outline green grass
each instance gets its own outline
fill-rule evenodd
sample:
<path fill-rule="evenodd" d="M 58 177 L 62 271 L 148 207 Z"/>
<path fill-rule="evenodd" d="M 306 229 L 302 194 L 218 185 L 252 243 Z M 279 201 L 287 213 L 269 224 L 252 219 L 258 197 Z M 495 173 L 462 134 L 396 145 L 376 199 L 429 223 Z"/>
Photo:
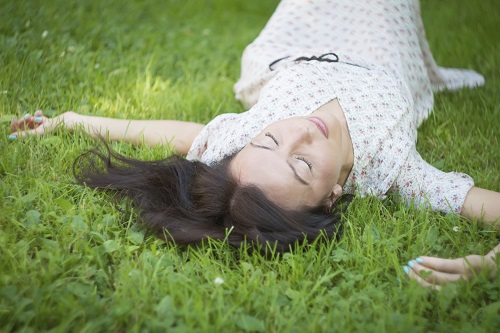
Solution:
<path fill-rule="evenodd" d="M 345 218 L 346 231 L 339 243 L 326 241 L 298 246 L 290 255 L 266 257 L 219 242 L 181 249 L 154 238 L 138 226 L 138 214 L 122 202 L 116 207 L 110 195 L 72 185 L 72 160 L 96 144 L 84 135 L 63 133 L 13 142 L 7 141 L 9 119 L 40 108 L 53 115 L 69 110 L 90 114 L 127 118 L 175 119 L 206 122 L 219 113 L 244 111 L 233 98 L 232 85 L 238 79 L 241 51 L 258 33 L 274 9 L 277 1 L 210 0 L 174 1 L 78 1 L 74 0 L 16 1 L 0 0 L 0 327 L 1 331 L 153 331 L 380 332 L 424 332 L 433 331 L 492 332 L 500 327 L 500 278 L 490 281 L 481 275 L 472 282 L 446 286 L 442 292 L 432 292 L 406 280 L 401 265 L 419 255 L 459 256 L 473 253 L 484 254 L 499 242 L 497 232 L 453 215 L 437 214 L 374 199 L 356 199 Z M 446 170 L 458 170 L 470 174 L 479 186 L 500 191 L 500 36 L 498 32 L 500 10 L 496 1 L 421 1 L 427 35 L 437 62 L 445 66 L 474 68 L 486 76 L 486 87 L 436 95 L 435 113 L 420 127 L 418 147 L 424 158 Z M 114 147 L 126 155 L 146 159 L 161 159 L 171 152 L 168 147 L 140 148 L 114 143 Z M 217 276 L 225 281 L 216 285 Z"/>

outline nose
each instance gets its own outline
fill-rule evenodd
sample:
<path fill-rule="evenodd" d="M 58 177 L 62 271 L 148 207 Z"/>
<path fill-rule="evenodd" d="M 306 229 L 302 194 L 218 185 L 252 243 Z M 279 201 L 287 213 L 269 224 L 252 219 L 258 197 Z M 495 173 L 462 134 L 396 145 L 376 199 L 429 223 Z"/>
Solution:
<path fill-rule="evenodd" d="M 308 144 L 312 142 L 313 137 L 311 131 L 309 127 L 305 125 L 301 125 L 303 126 L 298 126 L 294 129 L 292 134 L 291 136 L 292 142 L 296 145 Z"/>
<path fill-rule="evenodd" d="M 302 125 L 291 128 L 286 137 L 282 142 L 282 144 L 279 150 L 283 155 L 287 157 L 294 154 L 304 152 L 302 151 L 307 150 L 307 146 L 313 142 L 313 137 L 311 129 L 305 125 L 301 124 Z"/>

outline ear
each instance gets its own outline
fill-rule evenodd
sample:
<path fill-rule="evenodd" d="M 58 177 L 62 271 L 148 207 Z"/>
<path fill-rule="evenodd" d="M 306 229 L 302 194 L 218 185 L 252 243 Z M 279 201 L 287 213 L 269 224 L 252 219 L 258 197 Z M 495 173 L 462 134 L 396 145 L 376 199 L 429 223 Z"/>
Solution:
<path fill-rule="evenodd" d="M 342 187 L 338 184 L 335 184 L 330 194 L 327 198 L 326 204 L 329 210 L 330 210 L 337 199 L 339 199 L 343 192 L 343 191 Z"/>

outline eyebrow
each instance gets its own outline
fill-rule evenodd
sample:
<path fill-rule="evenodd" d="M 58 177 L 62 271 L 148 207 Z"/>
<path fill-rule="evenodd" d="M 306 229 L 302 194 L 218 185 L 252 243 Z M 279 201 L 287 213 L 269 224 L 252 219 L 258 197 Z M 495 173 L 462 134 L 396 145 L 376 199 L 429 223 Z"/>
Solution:
<path fill-rule="evenodd" d="M 296 179 L 300 182 L 305 185 L 311 185 L 303 179 L 297 172 L 294 166 L 288 161 L 287 162 L 287 163 L 293 172 Z M 251 141 L 250 144 L 250 145 L 255 148 L 265 149 L 268 150 L 272 151 L 274 150 L 269 147 L 268 147 L 252 143 Z"/>
<path fill-rule="evenodd" d="M 250 142 L 250 145 L 255 148 L 259 148 L 273 151 L 274 150 L 269 147 L 255 144 L 252 142 Z"/>

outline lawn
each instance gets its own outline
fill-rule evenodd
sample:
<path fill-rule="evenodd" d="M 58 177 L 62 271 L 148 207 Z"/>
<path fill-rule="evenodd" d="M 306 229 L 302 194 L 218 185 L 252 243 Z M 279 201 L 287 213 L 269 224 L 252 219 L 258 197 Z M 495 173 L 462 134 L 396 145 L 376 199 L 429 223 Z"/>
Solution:
<path fill-rule="evenodd" d="M 454 257 L 475 253 L 484 254 L 500 241 L 498 233 L 478 222 L 403 206 L 395 200 L 356 198 L 344 217 L 345 233 L 338 242 L 322 240 L 312 244 L 300 244 L 288 254 L 263 256 L 244 247 L 238 249 L 216 241 L 183 249 L 155 238 L 140 227 L 138 213 L 125 201 L 114 202 L 111 195 L 75 185 L 71 174 L 74 159 L 97 143 L 83 134 L 58 132 L 45 137 L 8 141 L 10 118 L 40 109 L 53 116 L 68 110 L 94 115 L 142 119 L 176 119 L 206 123 L 220 113 L 245 111 L 234 99 L 232 85 L 238 79 L 241 51 L 259 33 L 278 1 L 212 0 L 152 0 L 148 1 L 92 0 L 0 0 L 0 331 L 166 332 L 336 332 L 492 332 L 500 328 L 500 276 L 491 281 L 480 275 L 471 282 L 447 285 L 439 292 L 425 289 L 407 280 L 401 266 L 419 255 Z M 438 64 L 450 67 L 472 68 L 486 76 L 485 87 L 437 94 L 433 115 L 419 129 L 418 151 L 433 165 L 447 171 L 464 171 L 474 178 L 477 186 L 500 191 L 500 36 L 498 29 L 500 10 L 497 1 L 422 1 L 422 13 L 429 41 Z M 169 147 L 136 147 L 116 142 L 113 147 L 125 155 L 143 159 L 162 159 L 172 152 Z"/>

